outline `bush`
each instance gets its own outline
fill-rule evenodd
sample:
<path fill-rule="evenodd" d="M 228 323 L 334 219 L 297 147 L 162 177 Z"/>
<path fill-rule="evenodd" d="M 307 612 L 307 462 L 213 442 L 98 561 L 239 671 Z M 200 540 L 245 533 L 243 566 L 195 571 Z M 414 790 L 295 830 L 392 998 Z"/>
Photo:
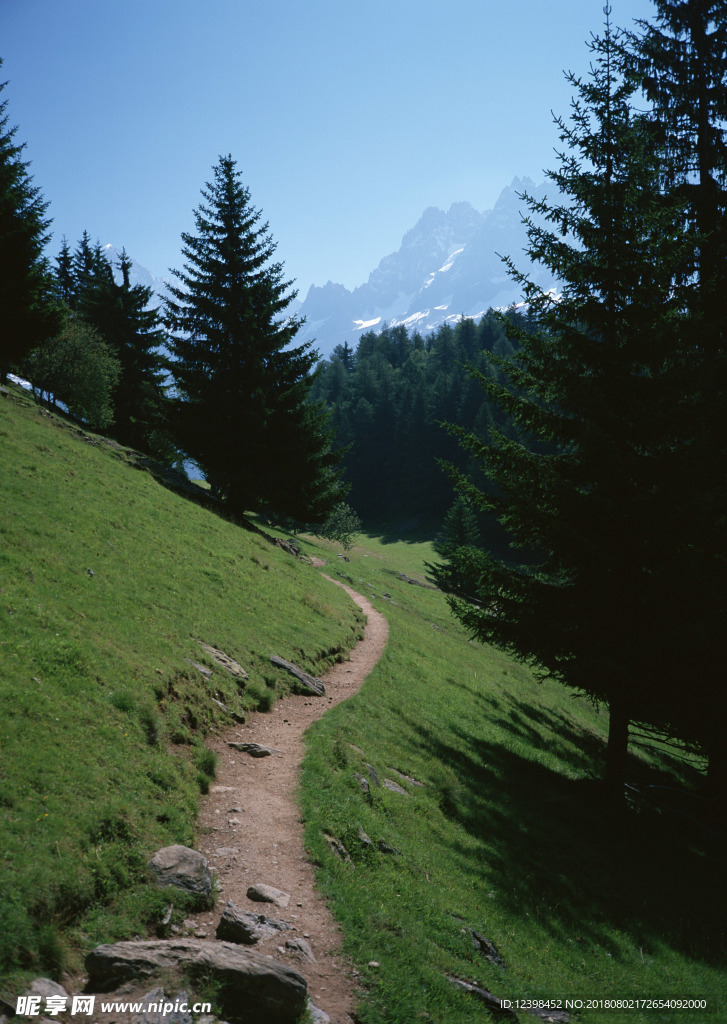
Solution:
<path fill-rule="evenodd" d="M 60 333 L 54 338 L 47 340 L 29 354 L 24 370 L 36 390 L 54 406 L 59 402 L 64 403 L 70 414 L 84 421 L 92 428 L 101 429 L 109 426 L 113 420 L 112 393 L 118 382 L 120 374 L 120 364 L 110 348 L 90 326 L 82 321 L 69 318 Z"/>
<path fill-rule="evenodd" d="M 317 536 L 340 543 L 345 550 L 349 550 L 353 545 L 356 536 L 362 529 L 362 524 L 356 512 L 345 503 L 342 502 L 335 506 L 322 526 L 318 528 Z"/>

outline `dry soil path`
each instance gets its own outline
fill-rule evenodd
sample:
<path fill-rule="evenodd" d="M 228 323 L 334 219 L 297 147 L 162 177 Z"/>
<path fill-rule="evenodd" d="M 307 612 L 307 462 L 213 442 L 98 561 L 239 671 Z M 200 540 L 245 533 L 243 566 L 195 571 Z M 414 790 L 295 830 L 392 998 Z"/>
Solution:
<path fill-rule="evenodd" d="M 383 653 L 388 633 L 387 620 L 360 594 L 327 576 L 331 583 L 342 586 L 368 617 L 364 637 L 350 653 L 350 660 L 333 666 L 323 677 L 326 692 L 324 697 L 291 696 L 278 700 L 271 713 L 252 713 L 246 723 L 214 739 L 209 744 L 219 755 L 217 778 L 201 808 L 198 847 L 218 873 L 221 900 L 215 912 L 194 916 L 195 934 L 212 938 L 219 918 L 219 910 L 229 898 L 241 909 L 287 921 L 295 930 L 262 942 L 255 949 L 295 968 L 307 979 L 309 994 L 314 1003 L 328 1014 L 333 1024 L 352 1024 L 355 982 L 351 967 L 341 956 L 341 934 L 322 896 L 316 888 L 313 867 L 306 857 L 301 819 L 296 797 L 304 751 L 303 734 L 327 709 L 354 694 Z M 249 885 L 261 882 L 291 895 L 287 909 L 250 901 L 246 895 Z M 230 740 L 261 743 L 278 751 L 271 756 L 255 759 L 226 745 Z M 305 938 L 313 952 L 316 962 L 305 962 L 283 949 L 287 937 Z"/>

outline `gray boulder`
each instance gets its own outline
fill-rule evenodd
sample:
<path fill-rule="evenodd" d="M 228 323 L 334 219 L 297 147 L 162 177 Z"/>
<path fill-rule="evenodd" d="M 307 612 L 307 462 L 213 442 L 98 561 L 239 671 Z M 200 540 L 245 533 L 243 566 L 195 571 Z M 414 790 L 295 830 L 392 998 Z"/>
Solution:
<path fill-rule="evenodd" d="M 147 864 L 159 887 L 176 886 L 189 892 L 210 895 L 212 888 L 212 880 L 207 861 L 198 851 L 179 845 L 159 849 Z"/>
<path fill-rule="evenodd" d="M 63 986 L 47 978 L 42 977 L 33 980 L 26 991 L 25 995 L 38 996 L 44 999 L 53 996 L 59 996 L 67 999 L 69 994 Z"/>
<path fill-rule="evenodd" d="M 229 899 L 216 930 L 216 937 L 221 940 L 248 945 L 254 944 L 290 928 L 287 923 L 276 919 L 266 917 L 262 914 L 250 913 L 240 909 Z"/>
<path fill-rule="evenodd" d="M 157 987 L 145 995 L 143 1001 L 144 1008 L 142 1012 L 132 1016 L 132 1024 L 193 1024 L 192 1014 L 188 1011 L 177 1011 L 173 1009 L 164 1014 L 165 1004 L 190 1004 L 190 996 L 186 991 L 180 990 L 174 995 L 169 994 L 161 987 Z"/>
<path fill-rule="evenodd" d="M 173 939 L 169 940 L 123 942 L 99 946 L 86 956 L 85 965 L 89 978 L 87 991 L 110 992 L 126 982 L 184 968 L 188 976 L 194 977 L 197 972 L 218 987 L 220 1005 L 215 1007 L 217 1015 L 237 1024 L 296 1024 L 306 1005 L 307 987 L 305 979 L 295 970 L 229 942 L 213 942 L 196 939 Z"/>
<path fill-rule="evenodd" d="M 251 901 L 272 903 L 283 908 L 287 907 L 290 899 L 290 895 L 271 886 L 262 884 L 256 884 L 249 887 L 247 891 L 247 896 Z"/>

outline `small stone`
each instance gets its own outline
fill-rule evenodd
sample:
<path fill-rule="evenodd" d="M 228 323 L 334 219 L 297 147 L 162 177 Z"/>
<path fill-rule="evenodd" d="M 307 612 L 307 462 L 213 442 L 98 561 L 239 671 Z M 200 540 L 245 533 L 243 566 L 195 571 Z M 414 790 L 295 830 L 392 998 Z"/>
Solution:
<path fill-rule="evenodd" d="M 281 907 L 287 907 L 290 900 L 290 895 L 270 886 L 262 884 L 256 884 L 249 887 L 247 891 L 247 898 L 256 902 L 268 902 Z"/>
<path fill-rule="evenodd" d="M 315 962 L 316 959 L 308 942 L 301 938 L 294 938 L 286 941 L 285 948 L 293 954 L 309 962 Z"/>
<path fill-rule="evenodd" d="M 211 894 L 212 882 L 206 859 L 199 852 L 183 846 L 176 845 L 160 849 L 148 862 L 149 869 L 155 877 L 158 886 L 163 887 L 171 885 L 194 893 Z"/>
<path fill-rule="evenodd" d="M 336 838 L 324 833 L 324 837 L 331 850 L 342 860 L 347 863 L 351 862 L 350 856 L 344 845 Z"/>
<path fill-rule="evenodd" d="M 516 1024 L 519 1019 L 518 1015 L 508 1007 L 504 1006 L 502 1000 L 495 996 L 488 990 L 480 986 L 466 981 L 455 976 L 447 975 L 446 977 L 450 984 L 462 991 L 470 993 L 486 1004 L 489 1010 L 496 1014 L 502 1019 L 509 1020 Z"/>
<path fill-rule="evenodd" d="M 206 678 L 210 678 L 213 674 L 211 669 L 188 658 L 184 659 L 189 663 L 199 672 Z"/>
<path fill-rule="evenodd" d="M 222 667 L 231 674 L 236 677 L 245 679 L 249 678 L 248 673 L 235 660 L 231 658 L 222 651 L 200 640 L 197 640 L 201 647 Z"/>
<path fill-rule="evenodd" d="M 260 758 L 270 756 L 274 753 L 280 753 L 280 751 L 254 742 L 238 742 L 228 741 L 229 746 L 239 751 L 248 753 L 251 757 Z"/>
<path fill-rule="evenodd" d="M 309 999 L 307 1006 L 308 1012 L 313 1023 L 314 1024 L 330 1024 L 330 1019 L 329 1015 L 319 1008 Z"/>
<path fill-rule="evenodd" d="M 420 781 L 405 773 L 401 772 L 394 768 L 388 768 L 401 779 L 417 787 L 425 788 L 426 784 Z"/>
<path fill-rule="evenodd" d="M 375 849 L 374 844 L 370 838 L 364 830 L 363 827 L 359 826 L 357 835 L 363 846 L 369 849 L 373 850 Z"/>
<path fill-rule="evenodd" d="M 368 966 L 372 968 L 378 968 L 380 965 L 380 963 L 376 961 L 370 961 L 369 963 L 368 961 Z"/>
<path fill-rule="evenodd" d="M 297 666 L 278 656 L 272 656 L 270 660 L 273 665 L 280 668 L 291 674 L 303 685 L 306 690 L 313 693 L 317 696 L 322 696 L 325 692 L 325 687 L 322 681 L 318 678 L 310 675 Z"/>
<path fill-rule="evenodd" d="M 364 795 L 370 795 L 370 786 L 368 780 L 364 777 L 358 773 L 354 773 L 354 777 L 358 782 L 361 789 Z"/>
<path fill-rule="evenodd" d="M 472 930 L 471 933 L 474 948 L 480 952 L 489 961 L 496 966 L 501 967 L 505 967 L 504 961 L 494 944 L 479 932 Z"/>
<path fill-rule="evenodd" d="M 383 786 L 389 790 L 398 794 L 403 795 L 410 796 L 410 794 L 402 787 L 398 784 L 388 779 L 383 779 Z"/>

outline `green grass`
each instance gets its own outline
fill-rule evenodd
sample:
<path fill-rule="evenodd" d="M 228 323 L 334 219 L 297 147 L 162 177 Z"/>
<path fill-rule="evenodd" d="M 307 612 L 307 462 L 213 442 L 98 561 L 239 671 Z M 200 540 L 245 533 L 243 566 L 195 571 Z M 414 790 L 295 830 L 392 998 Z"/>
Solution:
<path fill-rule="evenodd" d="M 610 810 L 599 783 L 608 716 L 555 683 L 538 683 L 528 670 L 495 651 L 471 643 L 450 614 L 443 595 L 399 580 L 397 572 L 423 579 L 432 546 L 360 537 L 348 564 L 332 559 L 334 571 L 345 574 L 389 618 L 390 638 L 383 658 L 356 697 L 332 710 L 309 731 L 302 798 L 308 848 L 319 866 L 319 880 L 343 926 L 347 950 L 360 974 L 360 1024 L 410 1024 L 420 1019 L 452 1024 L 491 1019 L 484 1005 L 449 985 L 448 973 L 482 985 L 502 999 L 708 997 L 714 1013 L 582 1009 L 583 1022 L 725 1020 L 727 1011 L 724 851 L 707 848 L 697 827 L 682 817 L 632 808 L 621 815 Z M 665 747 L 634 745 L 628 773 L 631 780 L 694 782 L 694 776 Z M 369 777 L 369 763 L 380 777 L 399 782 L 411 795 L 403 796 L 372 785 L 367 798 L 355 776 Z M 505 961 L 505 969 L 491 964 L 473 947 L 473 929 L 492 941 Z M 324 834 L 340 839 L 353 861 L 345 864 L 329 850 Z M 382 839 L 401 855 L 372 851 L 358 838 L 361 827 L 376 845 Z M 426 784 L 421 788 L 402 780 L 392 768 Z"/>
<path fill-rule="evenodd" d="M 442 595 L 399 577 L 424 581 L 432 545 L 386 536 L 360 538 L 344 563 L 331 543 L 299 536 L 303 553 L 328 559 L 327 572 L 368 596 L 390 621 L 390 638 L 383 658 L 357 696 L 332 710 L 310 731 L 301 799 L 309 848 L 359 974 L 361 1024 L 462 1024 L 491 1019 L 485 1007 L 446 982 L 448 973 L 481 984 L 501 998 L 709 997 L 714 1014 L 584 1010 L 578 1019 L 586 1023 L 724 1020 L 726 1008 L 723 858 L 691 820 L 635 807 L 620 815 L 608 809 L 599 784 L 607 716 L 556 684 L 538 684 L 528 670 L 496 652 L 471 643 L 452 617 Z M 360 631 L 360 618 L 343 592 L 265 539 L 162 487 L 133 454 L 76 430 L 15 391 L 0 406 L 0 946 L 3 996 L 19 991 L 25 977 L 79 969 L 81 954 L 98 942 L 156 933 L 171 902 L 176 923 L 191 909 L 184 897 L 150 887 L 144 866 L 156 847 L 175 842 L 192 843 L 199 797 L 214 776 L 215 764 L 203 738 L 252 707 L 269 708 L 289 684 L 268 663 L 275 652 L 317 673 L 346 652 Z M 694 774 L 663 747 L 635 745 L 628 776 L 637 781 L 673 779 L 691 786 Z M 197 641 L 220 648 L 247 668 L 249 680 L 241 684 L 218 667 Z M 369 765 L 410 792 L 408 797 L 374 786 L 366 797 L 355 776 L 370 777 Z M 472 944 L 473 929 L 496 945 L 506 967 L 489 963 Z M 352 858 L 345 864 L 330 851 L 325 833 L 343 841 Z M 358 830 L 397 851 L 370 850 Z"/>
<path fill-rule="evenodd" d="M 152 931 L 170 901 L 148 885 L 145 863 L 156 848 L 173 843 L 192 843 L 199 797 L 214 773 L 214 759 L 202 744 L 205 732 L 229 726 L 249 708 L 268 707 L 289 684 L 268 662 L 276 653 L 318 674 L 347 651 L 360 633 L 360 616 L 344 594 L 270 542 L 161 486 L 132 453 L 106 443 L 37 408 L 28 396 L 15 391 L 0 401 L 0 908 L 0 969 L 6 986 L 31 973 L 55 974 L 78 967 L 82 953 L 96 943 Z M 199 639 L 226 652 L 250 673 L 241 685 L 202 649 Z"/>

